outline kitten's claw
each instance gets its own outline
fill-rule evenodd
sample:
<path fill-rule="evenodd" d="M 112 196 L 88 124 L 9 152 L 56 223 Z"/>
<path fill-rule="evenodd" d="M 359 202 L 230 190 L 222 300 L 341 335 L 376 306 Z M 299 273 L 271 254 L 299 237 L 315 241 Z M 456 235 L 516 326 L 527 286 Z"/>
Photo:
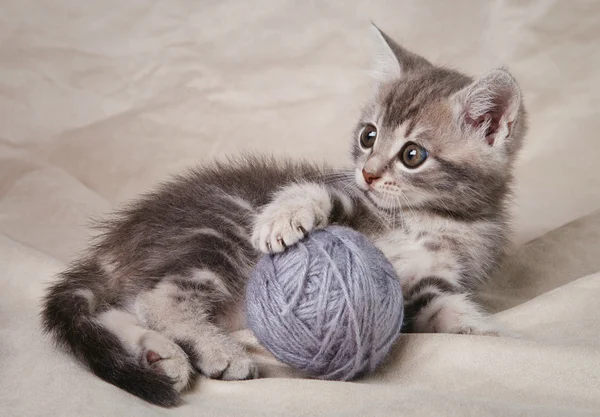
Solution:
<path fill-rule="evenodd" d="M 282 252 L 305 237 L 311 230 L 327 226 L 329 215 L 332 209 L 331 199 L 326 189 L 318 184 L 295 184 L 285 189 L 277 195 L 273 202 L 264 207 L 262 211 L 256 218 L 252 237 L 252 244 L 259 250 L 266 253 L 273 253 Z"/>
<path fill-rule="evenodd" d="M 284 248 L 284 251 L 287 247 L 287 246 L 283 238 L 282 237 L 278 237 L 277 239 L 279 244 Z"/>

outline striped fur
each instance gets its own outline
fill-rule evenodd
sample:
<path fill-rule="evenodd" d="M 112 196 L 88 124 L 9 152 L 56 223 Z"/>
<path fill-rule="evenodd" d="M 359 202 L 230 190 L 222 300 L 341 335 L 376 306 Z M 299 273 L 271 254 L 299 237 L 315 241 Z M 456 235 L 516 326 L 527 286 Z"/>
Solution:
<path fill-rule="evenodd" d="M 356 169 L 342 171 L 305 163 L 254 157 L 245 157 L 196 169 L 157 188 L 98 226 L 102 232 L 86 254 L 62 273 L 45 296 L 42 314 L 43 326 L 64 347 L 99 377 L 151 403 L 167 407 L 180 404 L 180 394 L 198 371 L 211 378 L 237 380 L 258 377 L 256 366 L 228 333 L 244 326 L 242 305 L 245 283 L 261 252 L 283 251 L 313 229 L 335 223 L 350 226 L 370 236 L 394 264 L 401 279 L 406 299 L 407 331 L 494 334 L 498 329 L 471 300 L 470 292 L 496 269 L 508 241 L 507 204 L 513 160 L 524 133 L 524 117 L 518 89 L 508 73 L 494 73 L 475 82 L 460 73 L 437 67 L 396 45 L 388 36 L 375 29 L 385 57 L 380 64 L 376 94 L 359 121 L 351 149 Z M 399 162 L 398 153 L 408 140 L 421 144 L 430 152 L 423 166 L 409 171 Z M 357 138 L 367 122 L 378 127 L 378 136 L 372 149 L 362 149 Z M 363 169 L 376 170 L 379 179 L 368 184 L 362 176 Z"/>

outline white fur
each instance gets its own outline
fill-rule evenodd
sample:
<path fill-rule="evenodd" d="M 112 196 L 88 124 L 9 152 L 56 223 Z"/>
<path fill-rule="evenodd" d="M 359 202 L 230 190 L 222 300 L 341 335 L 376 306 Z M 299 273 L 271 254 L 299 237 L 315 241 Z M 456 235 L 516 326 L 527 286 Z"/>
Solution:
<path fill-rule="evenodd" d="M 400 279 L 403 291 L 405 295 L 424 278 L 433 277 L 444 279 L 458 289 L 463 288 L 463 266 L 455 253 L 443 245 L 436 251 L 429 250 L 426 246 L 426 242 L 440 242 L 436 240 L 437 236 L 446 234 L 464 237 L 466 231 L 461 228 L 468 227 L 442 218 L 430 217 L 424 218 L 405 209 L 404 214 L 410 226 L 409 231 L 405 228 L 397 228 L 375 240 L 376 246 L 383 252 L 393 265 Z M 423 332 L 463 333 L 497 335 L 500 331 L 496 324 L 465 294 L 453 294 L 443 293 L 435 286 L 427 286 L 418 293 L 435 293 L 440 295 L 419 312 L 413 325 L 414 331 Z M 477 256 L 477 249 L 483 243 L 476 240 L 479 233 L 474 233 L 474 229 L 481 233 L 492 225 L 485 223 L 475 223 L 469 225 L 471 239 L 464 244 L 464 255 Z M 419 238 L 419 232 L 426 232 L 426 236 Z"/>
<path fill-rule="evenodd" d="M 223 234 L 216 230 L 212 228 L 195 228 L 191 230 L 194 235 L 207 235 L 217 237 L 221 239 L 226 239 L 223 235 Z"/>
<path fill-rule="evenodd" d="M 357 184 L 360 189 L 365 190 L 365 191 L 369 189 L 369 185 L 366 182 L 363 176 L 361 168 L 356 168 L 354 177 Z"/>
<path fill-rule="evenodd" d="M 500 332 L 499 326 L 491 320 L 489 316 L 481 311 L 477 305 L 473 302 L 464 294 L 448 294 L 439 296 L 420 312 L 416 319 L 415 325 L 415 329 L 420 332 L 429 333 L 455 333 L 499 336 Z"/>
<path fill-rule="evenodd" d="M 105 273 L 110 277 L 114 276 L 115 268 L 115 264 L 114 260 L 110 257 L 106 255 L 104 256 L 100 256 L 99 258 L 99 262 L 100 266 Z"/>
<path fill-rule="evenodd" d="M 187 386 L 192 370 L 187 356 L 179 346 L 159 333 L 141 327 L 136 316 L 123 310 L 112 309 L 102 313 L 98 317 L 98 321 L 115 335 L 129 352 L 140 360 L 143 365 L 157 367 L 174 381 L 174 388 L 179 391 Z M 146 353 L 152 351 L 159 355 L 162 359 L 150 365 L 146 360 Z"/>
<path fill-rule="evenodd" d="M 302 228 L 307 232 L 317 228 L 326 227 L 332 208 L 330 194 L 324 186 L 313 183 L 302 183 L 291 185 L 276 193 L 272 202 L 266 206 L 256 218 L 252 238 L 252 242 L 255 247 L 264 253 L 277 252 L 282 252 L 285 248 L 301 240 L 304 236 Z"/>
<path fill-rule="evenodd" d="M 174 340 L 190 341 L 199 354 L 197 366 L 208 377 L 220 377 L 226 380 L 237 380 L 257 376 L 257 368 L 242 346 L 224 333 L 218 327 L 211 323 L 204 309 L 206 305 L 199 299 L 195 302 L 177 303 L 173 298 L 182 291 L 176 285 L 167 281 L 163 281 L 157 285 L 155 289 L 143 293 L 138 296 L 135 303 L 136 314 L 147 325 L 159 331 L 166 336 Z M 203 271 L 196 271 L 193 277 L 201 279 L 213 279 Z"/>
<path fill-rule="evenodd" d="M 227 194 L 224 194 L 223 196 L 241 208 L 246 210 L 250 212 L 255 212 L 255 210 L 252 204 L 248 201 L 240 197 Z"/>
<path fill-rule="evenodd" d="M 413 236 L 408 235 L 401 229 L 397 229 L 376 240 L 375 244 L 386 256 L 392 263 L 398 275 L 401 279 L 402 287 L 405 292 L 413 285 L 417 283 L 419 279 L 434 276 L 445 279 L 454 284 L 458 283 L 460 269 L 460 265 L 458 261 L 450 251 L 443 249 L 434 253 L 424 247 L 423 241 L 419 241 Z M 404 215 L 409 216 L 410 222 L 410 213 Z"/>
<path fill-rule="evenodd" d="M 490 110 L 495 104 L 495 100 L 500 96 L 505 96 L 508 105 L 503 109 L 508 121 L 512 121 L 516 117 L 521 99 L 521 92 L 516 82 L 510 74 L 505 69 L 495 69 L 485 75 L 468 88 L 465 99 L 470 108 L 472 116 L 480 116 Z"/>
<path fill-rule="evenodd" d="M 81 297 L 85 298 L 87 300 L 89 307 L 92 312 L 95 310 L 96 306 L 96 299 L 92 291 L 88 289 L 79 289 L 74 291 L 74 294 Z"/>
<path fill-rule="evenodd" d="M 495 146 L 501 146 L 509 133 L 509 123 L 515 122 L 522 100 L 522 95 L 519 86 L 509 72 L 504 69 L 495 69 L 455 94 L 451 100 L 458 125 L 465 127 L 461 120 L 466 114 L 474 120 L 497 108 L 500 101 L 505 105 L 501 109 L 502 115 L 495 138 Z M 474 132 L 470 126 L 466 126 L 469 133 L 473 133 L 480 137 L 485 137 L 485 132 L 489 126 L 489 122 L 483 124 Z"/>
<path fill-rule="evenodd" d="M 222 293 L 224 297 L 230 297 L 231 295 L 227 287 L 222 278 L 215 273 L 208 269 L 194 269 L 191 274 L 191 280 L 203 283 L 209 283 L 219 290 L 218 291 Z"/>

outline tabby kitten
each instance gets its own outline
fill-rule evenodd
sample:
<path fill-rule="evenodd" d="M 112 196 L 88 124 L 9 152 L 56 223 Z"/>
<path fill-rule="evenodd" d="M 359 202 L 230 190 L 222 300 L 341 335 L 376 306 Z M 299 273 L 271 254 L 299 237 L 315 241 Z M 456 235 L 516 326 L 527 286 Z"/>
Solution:
<path fill-rule="evenodd" d="M 470 298 L 471 291 L 495 270 L 508 244 L 506 204 L 511 182 L 513 164 L 526 129 L 520 90 L 512 76 L 504 69 L 496 69 L 476 81 L 455 71 L 436 66 L 399 46 L 374 26 L 379 52 L 376 64 L 377 88 L 358 122 L 351 146 L 355 169 L 346 171 L 266 158 L 247 157 L 198 169 L 161 186 L 103 224 L 103 234 L 83 257 L 64 271 L 45 297 L 42 315 L 45 329 L 99 377 L 154 404 L 170 407 L 179 403 L 180 394 L 196 370 L 213 379 L 240 380 L 257 377 L 257 369 L 245 350 L 227 334 L 244 326 L 243 301 L 245 283 L 261 252 L 281 252 L 313 230 L 334 223 L 348 225 L 370 236 L 393 263 L 402 282 L 406 309 L 405 331 L 498 334 L 497 327 Z"/>

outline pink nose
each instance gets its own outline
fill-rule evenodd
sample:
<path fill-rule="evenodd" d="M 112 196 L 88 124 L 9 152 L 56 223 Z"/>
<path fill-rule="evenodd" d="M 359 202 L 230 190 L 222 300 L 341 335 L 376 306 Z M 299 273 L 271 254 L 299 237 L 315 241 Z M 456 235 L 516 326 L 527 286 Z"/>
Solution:
<path fill-rule="evenodd" d="M 368 172 L 363 169 L 362 172 L 364 178 L 368 185 L 372 184 L 375 181 L 381 178 L 382 177 Z"/>

